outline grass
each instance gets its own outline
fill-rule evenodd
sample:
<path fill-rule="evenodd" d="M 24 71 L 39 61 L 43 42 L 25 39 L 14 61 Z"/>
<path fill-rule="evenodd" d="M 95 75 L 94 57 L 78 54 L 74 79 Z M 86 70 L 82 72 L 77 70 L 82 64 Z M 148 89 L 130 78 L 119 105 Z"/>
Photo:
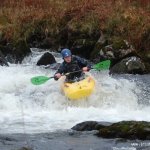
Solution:
<path fill-rule="evenodd" d="M 102 31 L 106 33 L 108 37 L 116 36 L 120 36 L 126 39 L 134 45 L 137 49 L 139 48 L 140 50 L 143 39 L 150 28 L 150 0 L 0 0 L 0 30 L 3 34 L 3 38 L 7 41 L 14 41 L 20 38 L 28 39 L 33 33 L 38 32 L 42 32 L 43 36 L 47 36 L 47 33 L 52 36 L 59 33 L 62 27 L 63 27 L 67 24 L 71 24 L 73 28 L 77 28 L 79 24 L 77 23 L 82 23 L 81 28 L 88 30 L 92 33 L 92 28 L 97 28 Z"/>

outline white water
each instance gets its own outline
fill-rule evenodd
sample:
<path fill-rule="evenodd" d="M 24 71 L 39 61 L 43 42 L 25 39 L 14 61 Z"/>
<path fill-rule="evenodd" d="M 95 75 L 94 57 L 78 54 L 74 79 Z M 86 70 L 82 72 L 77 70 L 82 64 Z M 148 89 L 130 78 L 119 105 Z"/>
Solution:
<path fill-rule="evenodd" d="M 10 67 L 5 67 L 0 66 L 0 77 L 1 81 L 0 92 L 0 133 L 37 133 L 69 129 L 76 124 L 85 121 L 91 120 L 96 121 L 101 121 L 114 122 L 124 120 L 141 120 L 150 121 L 149 106 L 141 107 L 138 103 L 138 97 L 136 93 L 140 94 L 140 90 L 134 81 L 128 80 L 124 78 L 116 79 L 108 75 L 108 72 L 90 72 L 95 77 L 96 81 L 96 89 L 94 93 L 87 100 L 83 100 L 74 102 L 72 101 L 68 101 L 65 96 L 61 93 L 60 88 L 60 82 L 58 81 L 50 80 L 44 84 L 39 86 L 35 86 L 30 83 L 30 79 L 35 76 L 42 75 L 52 76 L 55 72 L 52 70 L 43 68 L 35 65 L 37 60 L 43 53 L 33 53 L 31 57 L 26 58 L 22 64 L 10 64 Z M 60 60 L 58 57 L 57 59 L 59 62 Z"/>

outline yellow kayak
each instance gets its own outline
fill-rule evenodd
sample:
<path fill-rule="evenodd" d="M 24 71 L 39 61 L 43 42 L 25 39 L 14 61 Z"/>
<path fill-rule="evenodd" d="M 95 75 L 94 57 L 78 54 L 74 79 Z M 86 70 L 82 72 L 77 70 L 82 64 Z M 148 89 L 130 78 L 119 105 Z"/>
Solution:
<path fill-rule="evenodd" d="M 71 83 L 64 82 L 62 86 L 62 89 L 66 97 L 67 97 L 72 100 L 76 100 L 84 98 L 90 96 L 94 89 L 95 85 L 95 81 L 91 76 L 87 76 L 86 78 L 82 80 L 77 82 Z"/>

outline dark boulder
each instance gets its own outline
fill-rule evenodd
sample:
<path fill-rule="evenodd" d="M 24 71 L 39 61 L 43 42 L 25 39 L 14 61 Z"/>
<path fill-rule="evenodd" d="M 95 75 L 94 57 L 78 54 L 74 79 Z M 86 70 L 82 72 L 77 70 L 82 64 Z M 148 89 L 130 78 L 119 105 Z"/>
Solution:
<path fill-rule="evenodd" d="M 115 123 L 107 127 L 100 129 L 98 133 L 96 135 L 100 137 L 107 138 L 122 138 L 134 140 L 135 139 L 146 140 L 150 140 L 150 124 L 149 122 L 139 121 L 124 121 L 116 123 Z"/>
<path fill-rule="evenodd" d="M 13 50 L 12 51 L 12 55 L 16 63 L 19 63 L 17 62 L 21 63 L 24 58 L 24 57 L 28 56 L 31 52 L 31 51 L 28 45 L 24 39 L 19 39 L 14 46 Z"/>
<path fill-rule="evenodd" d="M 110 123 L 104 122 L 90 121 L 87 121 L 80 123 L 71 128 L 72 129 L 78 131 L 86 131 L 99 130 L 109 125 L 110 125 Z"/>
<path fill-rule="evenodd" d="M 72 46 L 71 45 L 71 50 L 74 55 L 78 55 L 85 58 L 89 59 L 90 58 L 90 54 L 91 54 L 93 48 L 94 48 L 96 41 L 95 40 L 87 39 L 76 39 L 75 41 L 74 39 Z"/>
<path fill-rule="evenodd" d="M 146 70 L 145 71 L 145 66 L 141 59 L 137 57 L 129 57 L 127 58 L 122 60 L 118 63 L 113 66 L 110 71 L 112 75 L 113 74 L 115 73 L 120 74 L 124 73 L 133 74 L 144 74 Z"/>
<path fill-rule="evenodd" d="M 98 61 L 102 58 L 101 57 L 99 53 L 101 49 L 107 45 L 107 41 L 102 31 L 101 30 L 101 34 L 98 40 L 95 45 L 93 50 L 92 51 L 90 55 L 90 59 L 94 61 L 95 62 L 100 62 Z"/>
<path fill-rule="evenodd" d="M 135 49 L 133 49 L 132 45 L 131 45 L 125 40 L 116 38 L 109 40 L 108 39 L 106 40 L 104 35 L 102 33 L 101 36 L 99 40 L 97 42 L 94 49 L 91 54 L 91 57 L 94 61 L 96 63 L 103 60 L 109 60 L 107 59 L 111 60 L 111 64 L 112 66 L 120 61 L 125 58 L 133 56 L 136 56 Z"/>
<path fill-rule="evenodd" d="M 56 61 L 54 57 L 51 53 L 47 52 L 45 54 L 44 52 L 44 56 L 43 54 L 39 60 L 38 60 L 37 64 L 38 66 L 43 65 L 49 65 L 55 63 L 56 63 Z"/>
<path fill-rule="evenodd" d="M 150 140 L 150 122 L 140 121 L 123 121 L 115 123 L 104 122 L 90 121 L 86 121 L 81 123 L 80 123 L 71 128 L 73 129 L 71 130 L 82 131 L 89 131 L 96 130 L 98 131 L 95 135 L 99 137 L 106 138 L 120 138 L 133 140 L 137 139 L 142 140 Z"/>
<path fill-rule="evenodd" d="M 45 38 L 41 43 L 41 45 L 39 45 L 40 48 L 47 49 L 51 48 L 53 44 L 52 43 L 52 39 L 50 38 Z"/>
<path fill-rule="evenodd" d="M 0 64 L 1 66 L 6 65 L 4 66 L 9 66 L 6 59 L 0 49 Z"/>

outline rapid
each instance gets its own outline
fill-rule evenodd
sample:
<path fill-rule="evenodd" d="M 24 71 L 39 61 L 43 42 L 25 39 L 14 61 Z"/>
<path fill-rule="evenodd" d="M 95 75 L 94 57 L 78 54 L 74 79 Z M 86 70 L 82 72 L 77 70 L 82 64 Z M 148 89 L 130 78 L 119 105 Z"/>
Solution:
<path fill-rule="evenodd" d="M 53 70 L 48 68 L 46 69 L 42 66 L 36 66 L 36 62 L 41 56 L 44 52 L 37 51 L 37 49 L 32 49 L 32 54 L 24 59 L 23 64 L 10 64 L 9 63 L 10 67 L 0 66 L 0 130 L 1 133 L 43 133 L 60 131 L 65 131 L 69 129 L 78 123 L 85 121 L 96 121 L 115 122 L 125 120 L 150 121 L 150 115 L 147 114 L 150 109 L 150 75 L 109 75 L 108 71 L 102 71 L 98 72 L 93 70 L 90 71 L 90 74 L 95 78 L 96 82 L 96 88 L 94 92 L 90 97 L 85 100 L 71 101 L 66 98 L 62 93 L 60 87 L 61 81 L 55 81 L 52 79 L 48 81 L 44 84 L 36 86 L 31 84 L 30 79 L 35 76 L 43 75 L 48 76 L 53 76 L 56 70 Z M 57 62 L 62 62 L 61 58 L 58 53 L 52 53 L 56 58 Z"/>

